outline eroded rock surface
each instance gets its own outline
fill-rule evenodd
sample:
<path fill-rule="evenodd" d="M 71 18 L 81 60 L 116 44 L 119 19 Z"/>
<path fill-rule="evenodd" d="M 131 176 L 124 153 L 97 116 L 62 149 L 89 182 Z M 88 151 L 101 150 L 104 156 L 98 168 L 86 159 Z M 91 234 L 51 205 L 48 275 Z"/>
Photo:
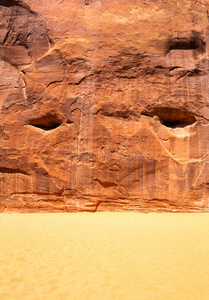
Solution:
<path fill-rule="evenodd" d="M 0 211 L 38 212 L 75 211 L 122 211 L 133 210 L 146 212 L 153 211 L 208 211 L 209 207 L 209 61 L 209 21 L 208 17 L 209 1 L 128 0 L 36 0 L 30 1 L 0 0 L 0 184 Z"/>

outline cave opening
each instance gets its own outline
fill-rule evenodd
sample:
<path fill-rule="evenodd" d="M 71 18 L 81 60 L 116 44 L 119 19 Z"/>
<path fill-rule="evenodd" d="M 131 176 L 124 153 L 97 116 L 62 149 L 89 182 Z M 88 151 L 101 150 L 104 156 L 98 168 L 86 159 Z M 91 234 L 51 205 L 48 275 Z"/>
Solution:
<path fill-rule="evenodd" d="M 196 118 L 190 113 L 185 110 L 181 109 L 164 107 L 159 107 L 144 111 L 140 114 L 151 117 L 157 116 L 161 123 L 163 125 L 167 127 L 172 128 L 185 127 L 193 124 L 196 122 Z"/>
<path fill-rule="evenodd" d="M 17 2 L 13 0 L 8 0 L 10 1 L 6 0 L 0 0 L 0 6 L 9 7 L 17 5 L 16 6 L 19 4 Z"/>
<path fill-rule="evenodd" d="M 58 119 L 59 118 L 55 115 L 45 115 L 45 116 L 31 120 L 29 123 L 29 125 L 31 125 L 37 128 L 47 131 L 55 129 L 61 125 L 62 123 L 62 121 Z"/>
<path fill-rule="evenodd" d="M 206 50 L 206 45 L 199 32 L 193 31 L 192 30 L 192 34 L 190 38 L 170 38 L 168 44 L 168 51 L 175 50 L 196 50 L 199 52 L 205 52 Z"/>
<path fill-rule="evenodd" d="M 169 51 L 170 50 L 193 50 L 198 48 L 198 43 L 194 40 L 187 40 L 181 39 L 183 40 L 175 40 L 170 43 Z"/>

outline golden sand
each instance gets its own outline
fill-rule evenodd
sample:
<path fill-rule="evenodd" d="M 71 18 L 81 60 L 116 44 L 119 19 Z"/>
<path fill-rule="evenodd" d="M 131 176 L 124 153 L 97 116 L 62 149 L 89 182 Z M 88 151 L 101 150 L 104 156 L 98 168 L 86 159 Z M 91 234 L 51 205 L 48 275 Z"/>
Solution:
<path fill-rule="evenodd" d="M 127 213 L 79 213 L 77 214 L 0 214 L 0 221 L 1 234 L 0 243 L 0 299 L 58 299 L 78 299 L 95 300 L 106 299 L 110 300 L 119 299 L 141 300 L 146 299 L 152 300 L 157 299 L 167 300 L 174 299 L 198 299 L 209 299 L 209 214 L 151 214 Z"/>

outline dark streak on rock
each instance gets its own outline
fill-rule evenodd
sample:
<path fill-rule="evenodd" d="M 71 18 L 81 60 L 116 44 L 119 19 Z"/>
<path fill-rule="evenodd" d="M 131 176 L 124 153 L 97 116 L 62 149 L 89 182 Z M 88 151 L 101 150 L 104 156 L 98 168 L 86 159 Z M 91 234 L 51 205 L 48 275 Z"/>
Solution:
<path fill-rule="evenodd" d="M 22 170 L 18 169 L 14 169 L 10 168 L 0 167 L 0 173 L 11 174 L 19 174 L 17 173 L 29 176 L 30 175 L 26 172 Z"/>
<path fill-rule="evenodd" d="M 117 185 L 113 182 L 105 181 L 101 181 L 100 179 L 96 178 L 93 180 L 99 183 L 99 184 L 105 188 L 112 187 L 116 186 Z"/>

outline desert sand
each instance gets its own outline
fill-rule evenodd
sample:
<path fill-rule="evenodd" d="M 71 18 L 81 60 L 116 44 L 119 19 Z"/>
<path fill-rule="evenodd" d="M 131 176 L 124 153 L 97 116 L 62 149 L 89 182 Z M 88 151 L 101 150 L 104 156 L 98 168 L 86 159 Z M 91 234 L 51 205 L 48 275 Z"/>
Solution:
<path fill-rule="evenodd" d="M 120 213 L 83 213 L 79 214 L 0 214 L 1 235 L 0 240 L 0 299 L 80 299 L 125 299 L 170 299 L 208 299 L 209 289 L 209 268 L 208 264 L 209 254 L 209 218 L 208 214 L 158 214 Z"/>

